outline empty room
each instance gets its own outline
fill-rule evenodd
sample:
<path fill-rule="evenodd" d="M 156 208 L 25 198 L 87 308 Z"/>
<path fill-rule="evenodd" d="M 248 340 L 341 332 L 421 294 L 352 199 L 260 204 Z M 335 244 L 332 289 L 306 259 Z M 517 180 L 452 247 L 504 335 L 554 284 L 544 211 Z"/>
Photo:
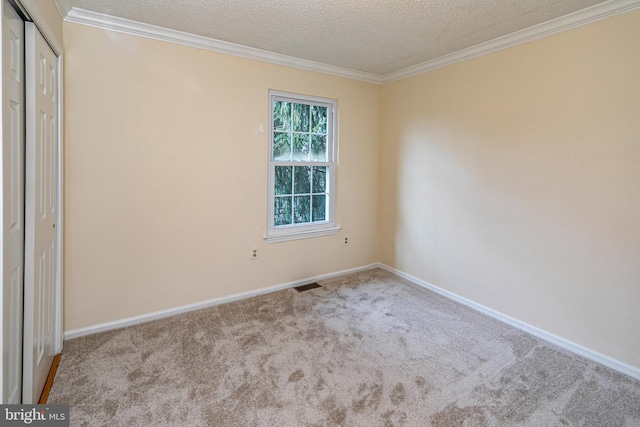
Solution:
<path fill-rule="evenodd" d="M 484 1 L 235 1 L 3 0 L 3 282 L 2 403 L 69 404 L 70 425 L 265 426 L 640 426 L 640 0 Z"/>

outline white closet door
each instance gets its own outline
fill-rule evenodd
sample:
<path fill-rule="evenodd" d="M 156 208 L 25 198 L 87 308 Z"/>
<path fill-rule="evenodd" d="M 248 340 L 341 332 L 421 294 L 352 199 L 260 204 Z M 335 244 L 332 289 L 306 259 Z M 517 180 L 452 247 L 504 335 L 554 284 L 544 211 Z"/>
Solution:
<path fill-rule="evenodd" d="M 5 0 L 2 3 L 2 33 L 3 127 L 2 135 L 3 223 L 3 232 L 2 323 L 2 388 L 1 403 L 16 404 L 21 402 L 23 329 L 22 318 L 23 314 L 24 234 L 24 155 L 25 139 L 24 130 L 25 124 L 24 111 L 24 22 L 9 3 Z"/>
<path fill-rule="evenodd" d="M 57 269 L 56 253 L 57 181 L 57 118 L 57 57 L 33 23 L 25 22 L 26 56 L 26 153 L 25 210 L 25 272 L 24 295 L 24 332 L 23 403 L 37 403 L 44 386 L 55 352 L 55 305 Z"/>

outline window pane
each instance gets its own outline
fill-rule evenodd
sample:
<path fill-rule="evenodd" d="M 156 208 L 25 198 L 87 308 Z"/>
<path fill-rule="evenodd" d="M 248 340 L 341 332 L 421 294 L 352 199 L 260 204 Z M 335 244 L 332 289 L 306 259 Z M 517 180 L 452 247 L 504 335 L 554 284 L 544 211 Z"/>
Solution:
<path fill-rule="evenodd" d="M 326 195 L 312 195 L 312 204 L 313 208 L 312 217 L 312 221 L 316 222 L 317 221 L 326 221 Z"/>
<path fill-rule="evenodd" d="M 273 125 L 274 130 L 282 130 L 287 131 L 291 130 L 291 102 L 279 101 L 274 101 L 273 114 L 273 118 L 274 122 Z"/>
<path fill-rule="evenodd" d="M 313 167 L 313 186 L 312 193 L 326 193 L 326 181 L 327 167 Z"/>
<path fill-rule="evenodd" d="M 306 166 L 302 167 L 294 167 L 294 183 L 294 194 L 301 194 L 305 193 L 307 194 L 311 193 L 311 167 Z"/>
<path fill-rule="evenodd" d="M 322 135 L 312 135 L 311 152 L 311 161 L 327 161 L 327 151 L 326 136 Z"/>
<path fill-rule="evenodd" d="M 328 107 L 314 106 L 311 107 L 311 116 L 312 120 L 311 125 L 312 127 L 311 132 L 315 133 L 326 134 L 327 132 L 327 113 Z"/>
<path fill-rule="evenodd" d="M 309 236 L 321 231 L 329 230 L 335 225 L 334 206 L 333 182 L 336 164 L 334 155 L 337 149 L 332 133 L 335 128 L 334 115 L 336 104 L 334 100 L 317 97 L 301 96 L 291 93 L 268 90 L 271 101 L 271 128 L 269 156 L 269 176 L 271 183 L 268 193 L 268 216 L 272 221 L 267 228 L 267 240 L 272 241 L 290 240 L 309 232 Z"/>
<path fill-rule="evenodd" d="M 310 222 L 310 200 L 311 196 L 294 196 L 294 223 L 301 223 Z"/>
<path fill-rule="evenodd" d="M 291 161 L 291 133 L 274 132 L 273 152 L 273 156 L 274 160 L 279 161 Z"/>
<path fill-rule="evenodd" d="M 293 134 L 293 161 L 309 161 L 309 134 Z"/>
<path fill-rule="evenodd" d="M 274 189 L 276 195 L 281 195 L 292 194 L 292 166 L 275 166 L 275 184 Z"/>
<path fill-rule="evenodd" d="M 293 130 L 300 132 L 310 132 L 310 105 L 306 104 L 293 104 Z"/>
<path fill-rule="evenodd" d="M 275 198 L 274 207 L 274 226 L 287 225 L 292 224 L 292 205 L 291 207 L 292 200 L 292 196 L 286 196 L 284 197 L 280 196 Z"/>

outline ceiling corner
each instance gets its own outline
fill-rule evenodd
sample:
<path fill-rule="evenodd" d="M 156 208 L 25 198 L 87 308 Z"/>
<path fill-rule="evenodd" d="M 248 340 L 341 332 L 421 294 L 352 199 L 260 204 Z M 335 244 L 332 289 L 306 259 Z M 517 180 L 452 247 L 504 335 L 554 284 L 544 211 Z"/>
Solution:
<path fill-rule="evenodd" d="M 71 0 L 54 0 L 54 3 L 58 10 L 63 20 L 64 20 L 72 8 L 72 5 Z"/>
<path fill-rule="evenodd" d="M 630 11 L 640 9 L 640 0 L 610 0 L 521 30 L 454 52 L 382 76 L 383 84 L 389 83 L 457 63 L 495 52 L 507 48 L 551 35 Z"/>

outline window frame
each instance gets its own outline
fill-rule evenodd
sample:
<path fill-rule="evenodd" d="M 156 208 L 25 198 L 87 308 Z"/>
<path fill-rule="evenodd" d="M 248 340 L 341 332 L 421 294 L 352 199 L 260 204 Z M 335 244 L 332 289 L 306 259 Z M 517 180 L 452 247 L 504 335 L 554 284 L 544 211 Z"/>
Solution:
<path fill-rule="evenodd" d="M 336 225 L 336 206 L 337 148 L 337 100 L 314 96 L 274 90 L 269 90 L 269 116 L 268 191 L 268 207 L 266 239 L 268 243 L 272 243 L 293 240 L 337 234 L 341 230 Z M 274 161 L 274 119 L 273 108 L 275 101 L 282 101 L 315 105 L 327 107 L 327 161 L 322 162 L 312 161 Z M 275 216 L 275 166 L 327 166 L 329 170 L 327 176 L 327 201 L 328 205 L 327 220 L 307 223 L 274 226 Z"/>

